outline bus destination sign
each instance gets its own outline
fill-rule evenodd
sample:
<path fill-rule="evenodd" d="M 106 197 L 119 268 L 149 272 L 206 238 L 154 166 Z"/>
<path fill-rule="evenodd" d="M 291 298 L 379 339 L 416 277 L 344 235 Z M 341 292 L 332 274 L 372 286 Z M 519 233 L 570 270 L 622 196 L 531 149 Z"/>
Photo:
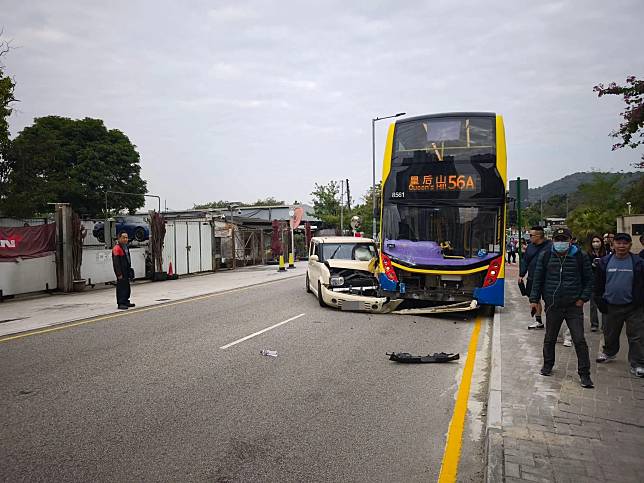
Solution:
<path fill-rule="evenodd" d="M 409 177 L 408 191 L 478 191 L 478 186 L 477 177 L 469 175 L 430 175 L 419 176 L 413 175 Z"/>

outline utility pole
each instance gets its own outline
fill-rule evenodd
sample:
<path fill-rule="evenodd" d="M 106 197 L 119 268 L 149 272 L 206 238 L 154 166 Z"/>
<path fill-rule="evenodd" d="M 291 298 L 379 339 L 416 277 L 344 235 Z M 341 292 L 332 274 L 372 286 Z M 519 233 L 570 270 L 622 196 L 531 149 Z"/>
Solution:
<path fill-rule="evenodd" d="M 517 249 L 519 260 L 521 263 L 522 253 L 521 246 L 521 242 L 523 238 L 522 227 L 521 204 L 521 181 L 520 177 L 517 177 L 517 219 L 519 230 L 519 237 Z"/>
<path fill-rule="evenodd" d="M 341 180 L 341 189 L 340 210 L 340 227 L 341 235 L 343 235 L 343 217 L 344 197 L 344 180 Z"/>

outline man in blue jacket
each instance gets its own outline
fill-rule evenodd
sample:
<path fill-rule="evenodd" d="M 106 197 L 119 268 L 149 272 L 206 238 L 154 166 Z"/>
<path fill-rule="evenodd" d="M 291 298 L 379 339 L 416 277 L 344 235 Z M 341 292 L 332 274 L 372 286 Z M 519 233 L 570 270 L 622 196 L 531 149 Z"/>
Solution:
<path fill-rule="evenodd" d="M 545 376 L 550 376 L 555 362 L 555 347 L 559 331 L 564 320 L 569 328 L 578 359 L 578 371 L 582 388 L 594 388 L 590 375 L 590 362 L 588 348 L 584 335 L 583 305 L 589 300 L 592 294 L 593 278 L 590 260 L 586 254 L 571 243 L 572 236 L 568 228 L 559 228 L 554 231 L 552 248 L 541 252 L 537 260 L 532 288 L 529 299 L 535 311 L 540 300 L 544 300 L 546 316 L 546 329 L 543 350 L 544 363 L 540 373 Z"/>
<path fill-rule="evenodd" d="M 604 363 L 615 359 L 620 347 L 619 341 L 623 325 L 626 324 L 626 331 L 629 347 L 628 356 L 631 373 L 639 377 L 644 377 L 644 259 L 630 252 L 632 245 L 632 237 L 626 233 L 617 233 L 613 240 L 613 253 L 600 259 L 595 275 L 595 284 L 594 297 L 599 309 L 604 314 L 604 347 L 596 359 L 598 363 Z"/>

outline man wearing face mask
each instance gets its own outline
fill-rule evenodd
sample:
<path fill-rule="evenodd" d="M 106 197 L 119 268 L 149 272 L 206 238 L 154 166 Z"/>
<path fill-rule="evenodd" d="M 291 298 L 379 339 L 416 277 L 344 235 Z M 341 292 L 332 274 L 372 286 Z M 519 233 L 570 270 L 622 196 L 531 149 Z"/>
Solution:
<path fill-rule="evenodd" d="M 577 247 L 571 244 L 571 232 L 566 228 L 559 228 L 554 231 L 552 249 L 543 250 L 536 263 L 532 289 L 529 297 L 532 307 L 536 310 L 538 302 L 543 298 L 545 304 L 546 320 L 546 329 L 543 350 L 544 363 L 540 373 L 545 376 L 550 376 L 555 362 L 555 347 L 559 331 L 564 319 L 570 331 L 578 360 L 578 371 L 582 388 L 594 388 L 590 375 L 590 364 L 588 348 L 584 335 L 583 319 L 583 304 L 589 300 L 592 294 L 593 279 L 590 259 Z"/>
<path fill-rule="evenodd" d="M 594 295 L 597 305 L 604 315 L 604 347 L 596 359 L 599 364 L 614 360 L 619 350 L 619 341 L 624 322 L 629 345 L 628 358 L 631 367 L 630 372 L 638 377 L 644 377 L 644 260 L 638 256 L 629 252 L 632 246 L 632 237 L 626 233 L 617 233 L 613 241 L 613 253 L 600 259 L 595 277 L 595 286 Z"/>

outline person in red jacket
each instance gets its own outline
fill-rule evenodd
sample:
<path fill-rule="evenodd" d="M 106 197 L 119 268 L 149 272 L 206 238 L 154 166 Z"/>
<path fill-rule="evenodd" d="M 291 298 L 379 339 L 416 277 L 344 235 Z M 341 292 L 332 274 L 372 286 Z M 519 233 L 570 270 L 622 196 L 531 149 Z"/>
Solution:
<path fill-rule="evenodd" d="M 131 260 L 128 245 L 128 234 L 123 231 L 118 236 L 118 243 L 112 250 L 112 258 L 114 271 L 117 278 L 116 287 L 116 296 L 118 309 L 125 310 L 136 305 L 129 301 L 131 292 L 130 285 L 130 278 L 132 278 L 133 272 L 131 268 Z"/>

